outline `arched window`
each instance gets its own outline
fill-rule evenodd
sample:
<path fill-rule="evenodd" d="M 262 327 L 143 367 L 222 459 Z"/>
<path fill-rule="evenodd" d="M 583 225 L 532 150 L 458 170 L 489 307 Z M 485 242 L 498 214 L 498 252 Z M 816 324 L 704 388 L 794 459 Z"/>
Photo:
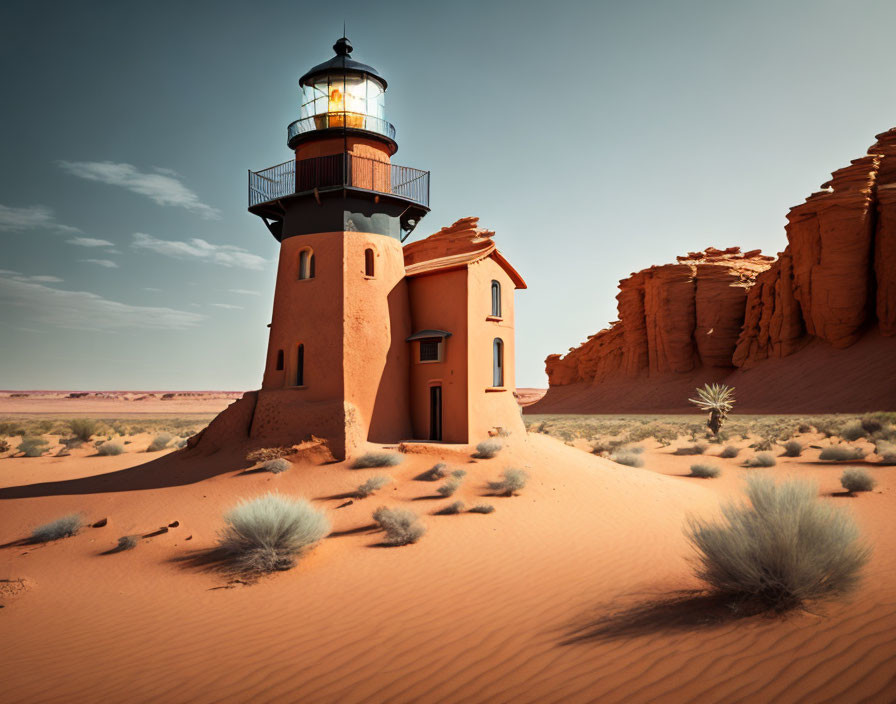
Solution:
<path fill-rule="evenodd" d="M 297 350 L 296 373 L 296 386 L 304 386 L 304 345 L 299 343 Z"/>
<path fill-rule="evenodd" d="M 366 248 L 365 251 L 365 275 L 372 278 L 375 274 L 374 250 L 371 248 Z"/>
<path fill-rule="evenodd" d="M 278 350 L 276 360 L 276 371 L 280 371 L 284 369 L 284 351 L 282 350 Z"/>
<path fill-rule="evenodd" d="M 501 317 L 501 286 L 499 282 L 495 280 L 492 280 L 491 285 L 491 315 L 495 317 Z"/>
<path fill-rule="evenodd" d="M 298 276 L 299 280 L 312 279 L 315 277 L 315 257 L 312 248 L 305 248 L 300 251 L 299 256 Z"/>
<path fill-rule="evenodd" d="M 493 342 L 493 387 L 503 387 L 504 383 L 504 348 L 503 341 L 499 338 L 495 338 Z"/>

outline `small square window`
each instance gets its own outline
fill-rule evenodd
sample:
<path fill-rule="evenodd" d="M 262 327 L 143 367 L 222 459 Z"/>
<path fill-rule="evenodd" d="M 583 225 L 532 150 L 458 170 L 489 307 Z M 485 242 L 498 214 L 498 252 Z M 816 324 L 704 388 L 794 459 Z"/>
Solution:
<path fill-rule="evenodd" d="M 441 361 L 441 340 L 437 338 L 435 339 L 425 339 L 420 341 L 419 362 L 436 362 Z"/>

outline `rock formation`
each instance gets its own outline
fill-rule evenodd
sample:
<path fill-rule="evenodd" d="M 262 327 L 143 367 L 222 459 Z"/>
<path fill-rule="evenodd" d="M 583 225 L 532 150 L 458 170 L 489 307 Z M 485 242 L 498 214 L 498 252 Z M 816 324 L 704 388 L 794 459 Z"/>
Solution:
<path fill-rule="evenodd" d="M 578 393 L 598 388 L 602 382 L 616 384 L 703 371 L 717 381 L 724 373 L 758 368 L 767 360 L 788 358 L 810 345 L 824 344 L 844 351 L 871 332 L 880 337 L 896 337 L 896 128 L 879 135 L 867 155 L 836 171 L 820 190 L 790 210 L 786 231 L 788 245 L 776 260 L 756 251 L 743 253 L 737 248 L 690 253 L 673 264 L 651 267 L 620 281 L 618 297 L 619 320 L 564 356 L 550 355 L 545 362 L 551 388 L 575 385 L 583 387 Z M 545 401 L 529 408 L 531 412 L 547 411 L 552 395 L 550 390 Z"/>

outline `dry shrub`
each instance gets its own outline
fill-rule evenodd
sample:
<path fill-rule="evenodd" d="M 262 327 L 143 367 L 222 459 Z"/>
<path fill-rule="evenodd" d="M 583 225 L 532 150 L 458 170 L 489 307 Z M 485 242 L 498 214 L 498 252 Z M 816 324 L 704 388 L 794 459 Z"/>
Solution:
<path fill-rule="evenodd" d="M 784 456 L 789 457 L 799 457 L 804 449 L 804 445 L 797 441 L 792 440 L 784 444 Z"/>
<path fill-rule="evenodd" d="M 730 445 L 725 447 L 722 451 L 719 456 L 722 458 L 733 458 L 737 457 L 740 451 L 740 448 Z"/>
<path fill-rule="evenodd" d="M 438 515 L 453 515 L 461 513 L 465 510 L 465 504 L 460 501 L 456 501 L 451 504 L 447 505 L 437 512 Z"/>
<path fill-rule="evenodd" d="M 776 465 L 776 459 L 770 452 L 760 452 L 744 462 L 744 466 L 749 467 L 771 467 Z"/>
<path fill-rule="evenodd" d="M 503 445 L 500 441 L 494 440 L 487 440 L 479 443 L 476 447 L 476 452 L 473 456 L 480 459 L 487 459 L 495 457 L 503 447 Z"/>
<path fill-rule="evenodd" d="M 173 436 L 168 433 L 162 433 L 155 436 L 147 448 L 146 452 L 156 452 L 165 449 L 173 439 Z"/>
<path fill-rule="evenodd" d="M 31 534 L 31 542 L 46 542 L 74 535 L 80 530 L 83 525 L 83 517 L 78 513 L 69 514 L 49 523 L 40 526 L 34 529 Z"/>
<path fill-rule="evenodd" d="M 819 456 L 819 460 L 830 461 L 854 461 L 863 459 L 866 453 L 862 449 L 844 445 L 836 445 L 823 448 Z"/>
<path fill-rule="evenodd" d="M 707 464 L 695 464 L 690 467 L 690 476 L 700 478 L 717 478 L 720 474 L 720 468 Z"/>
<path fill-rule="evenodd" d="M 278 458 L 267 461 L 261 467 L 262 470 L 277 474 L 284 472 L 290 469 L 292 466 L 291 462 L 283 458 Z"/>
<path fill-rule="evenodd" d="M 373 519 L 386 534 L 384 543 L 394 546 L 399 546 L 417 542 L 425 532 L 425 527 L 420 522 L 416 514 L 406 509 L 392 509 L 380 506 L 373 514 Z"/>
<path fill-rule="evenodd" d="M 83 442 L 88 442 L 92 436 L 98 433 L 100 429 L 100 424 L 97 420 L 83 418 L 69 420 L 69 428 L 74 436 Z"/>
<path fill-rule="evenodd" d="M 368 497 L 376 491 L 384 486 L 391 481 L 390 477 L 383 475 L 377 475 L 366 480 L 365 482 L 358 486 L 354 493 L 354 496 L 359 499 Z"/>
<path fill-rule="evenodd" d="M 38 457 L 47 451 L 49 443 L 46 439 L 39 437 L 26 436 L 22 438 L 17 450 L 23 453 L 25 457 Z"/>
<path fill-rule="evenodd" d="M 352 469 L 377 468 L 395 466 L 399 464 L 403 461 L 403 457 L 399 453 L 391 452 L 370 452 L 364 454 L 356 459 L 351 465 Z"/>
<path fill-rule="evenodd" d="M 493 506 L 489 504 L 479 504 L 470 508 L 469 513 L 487 514 L 491 513 L 495 510 Z"/>
<path fill-rule="evenodd" d="M 124 448 L 122 444 L 106 441 L 97 447 L 97 453 L 101 456 L 116 456 L 121 454 L 124 452 Z"/>
<path fill-rule="evenodd" d="M 230 556 L 232 565 L 237 571 L 251 573 L 263 573 L 288 569 L 294 566 L 297 556 L 324 538 L 330 532 L 330 524 L 325 514 L 303 499 L 293 499 L 270 493 L 253 500 L 243 501 L 223 516 L 226 525 L 219 538 L 219 546 Z"/>
<path fill-rule="evenodd" d="M 493 491 L 506 496 L 511 496 L 525 487 L 528 479 L 528 474 L 522 470 L 513 468 L 504 469 L 501 480 L 494 482 L 489 482 L 488 487 Z"/>
<path fill-rule="evenodd" d="M 639 453 L 628 451 L 621 451 L 615 453 L 610 456 L 610 459 L 615 462 L 626 466 L 635 467 L 643 467 L 645 463 L 643 456 Z"/>
<path fill-rule="evenodd" d="M 445 497 L 452 496 L 461 485 L 461 479 L 453 477 L 436 489 L 437 493 Z"/>
<path fill-rule="evenodd" d="M 677 449 L 674 454 L 679 455 L 699 455 L 704 454 L 708 446 L 707 443 L 699 442 L 690 446 L 682 447 Z"/>
<path fill-rule="evenodd" d="M 769 609 L 781 611 L 798 607 L 811 600 L 839 596 L 850 592 L 857 586 L 862 568 L 870 558 L 870 549 L 861 542 L 856 524 L 847 514 L 818 499 L 816 487 L 797 481 L 776 484 L 769 477 L 751 477 L 746 485 L 749 504 L 733 503 L 723 507 L 723 518 L 717 521 L 690 518 L 686 532 L 689 540 L 697 551 L 697 576 L 708 584 L 712 590 L 739 600 L 753 601 Z"/>
<path fill-rule="evenodd" d="M 857 468 L 851 468 L 844 470 L 840 480 L 841 484 L 845 490 L 851 494 L 858 492 L 866 492 L 870 491 L 876 486 L 876 482 L 865 470 Z"/>

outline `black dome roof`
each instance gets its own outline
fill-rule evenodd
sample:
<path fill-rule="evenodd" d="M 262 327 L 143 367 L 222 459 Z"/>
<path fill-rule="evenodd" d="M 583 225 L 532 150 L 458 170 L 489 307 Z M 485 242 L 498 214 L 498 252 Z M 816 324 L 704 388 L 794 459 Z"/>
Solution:
<path fill-rule="evenodd" d="M 306 85 L 315 77 L 326 73 L 349 71 L 367 74 L 382 83 L 384 90 L 387 86 L 387 82 L 373 67 L 354 60 L 350 56 L 353 48 L 350 42 L 346 37 L 342 37 L 332 46 L 337 55 L 327 61 L 313 67 L 300 78 L 299 82 L 300 86 Z"/>

